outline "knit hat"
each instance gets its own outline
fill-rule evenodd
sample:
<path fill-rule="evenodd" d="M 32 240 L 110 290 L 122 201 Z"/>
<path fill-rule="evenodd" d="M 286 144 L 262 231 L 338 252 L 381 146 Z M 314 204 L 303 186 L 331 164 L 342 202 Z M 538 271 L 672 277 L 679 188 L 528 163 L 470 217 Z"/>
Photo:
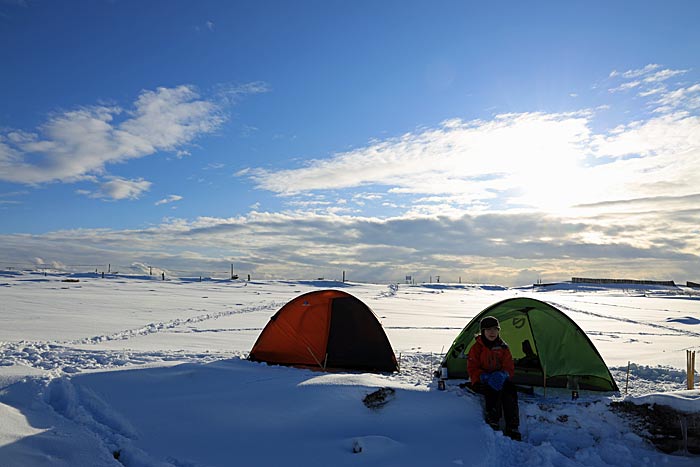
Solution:
<path fill-rule="evenodd" d="M 480 329 L 482 330 L 493 327 L 497 327 L 500 328 L 500 325 L 498 319 L 492 316 L 487 316 L 482 319 L 480 323 Z"/>

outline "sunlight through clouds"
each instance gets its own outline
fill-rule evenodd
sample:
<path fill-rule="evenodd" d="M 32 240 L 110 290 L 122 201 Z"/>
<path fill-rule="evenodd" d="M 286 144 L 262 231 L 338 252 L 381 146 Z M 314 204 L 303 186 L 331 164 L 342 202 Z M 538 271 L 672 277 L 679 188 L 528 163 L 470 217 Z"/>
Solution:
<path fill-rule="evenodd" d="M 695 117 L 673 114 L 616 128 L 608 134 L 593 134 L 589 126 L 594 114 L 584 112 L 577 114 L 527 114 L 498 116 L 488 122 L 452 122 L 440 128 L 376 143 L 368 147 L 337 155 L 327 160 L 314 162 L 303 168 L 274 172 L 254 169 L 241 175 L 250 175 L 260 187 L 289 197 L 298 193 L 377 185 L 390 185 L 389 193 L 396 193 L 441 196 L 446 200 L 459 198 L 461 208 L 491 206 L 538 209 L 548 212 L 562 213 L 571 206 L 629 197 L 682 193 L 694 186 L 700 170 L 697 152 L 700 147 L 700 121 Z M 689 174 L 688 168 L 698 168 Z"/>
<path fill-rule="evenodd" d="M 454 195 L 466 196 L 478 201 L 494 197 L 494 193 L 510 190 L 515 186 L 522 186 L 533 180 L 539 184 L 543 167 L 561 170 L 575 168 L 585 155 L 580 146 L 588 140 L 590 131 L 587 125 L 588 113 L 583 112 L 574 114 L 544 114 L 540 113 L 499 115 L 490 121 L 470 121 L 452 120 L 444 123 L 442 127 L 374 143 L 368 147 L 336 155 L 329 159 L 310 162 L 307 167 L 277 172 L 255 169 L 239 173 L 254 178 L 259 187 L 285 195 L 308 191 L 336 189 L 377 184 L 391 185 L 396 192 L 407 193 Z"/>
<path fill-rule="evenodd" d="M 669 79 L 687 74 L 687 70 L 674 70 L 651 64 L 642 68 L 621 72 L 613 71 L 609 78 L 618 83 L 615 92 L 634 92 L 648 100 L 655 110 L 651 116 L 621 124 L 606 131 L 593 131 L 595 124 L 601 113 L 609 111 L 609 105 L 567 113 L 526 113 L 497 115 L 488 120 L 447 120 L 440 126 L 372 142 L 367 146 L 305 163 L 303 167 L 276 171 L 249 167 L 237 175 L 251 178 L 260 188 L 290 199 L 300 194 L 387 186 L 385 202 L 400 205 L 394 198 L 398 195 L 412 195 L 416 198 L 406 213 L 460 214 L 468 212 L 533 210 L 565 216 L 575 214 L 575 206 L 654 196 L 684 196 L 697 192 L 700 181 L 700 117 L 689 113 L 700 106 L 700 84 L 668 86 Z"/>

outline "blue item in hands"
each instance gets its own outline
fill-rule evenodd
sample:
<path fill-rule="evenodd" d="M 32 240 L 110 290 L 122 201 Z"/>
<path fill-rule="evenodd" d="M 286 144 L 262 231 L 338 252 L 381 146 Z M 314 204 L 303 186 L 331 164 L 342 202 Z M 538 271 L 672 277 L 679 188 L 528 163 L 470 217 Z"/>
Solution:
<path fill-rule="evenodd" d="M 490 378 L 492 374 L 493 373 L 482 373 L 480 376 L 480 380 L 483 384 L 484 383 L 488 384 Z"/>
<path fill-rule="evenodd" d="M 490 373 L 486 381 L 486 383 L 490 385 L 494 390 L 499 391 L 503 388 L 505 382 L 509 376 L 507 372 L 503 371 L 496 372 Z"/>

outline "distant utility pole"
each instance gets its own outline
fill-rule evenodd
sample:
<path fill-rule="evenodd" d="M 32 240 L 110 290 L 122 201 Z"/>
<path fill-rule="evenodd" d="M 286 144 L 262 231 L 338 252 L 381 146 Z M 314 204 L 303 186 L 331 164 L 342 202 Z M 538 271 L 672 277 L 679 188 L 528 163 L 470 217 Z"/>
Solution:
<path fill-rule="evenodd" d="M 342 274 L 342 281 L 344 284 L 345 280 L 345 272 L 343 269 Z"/>

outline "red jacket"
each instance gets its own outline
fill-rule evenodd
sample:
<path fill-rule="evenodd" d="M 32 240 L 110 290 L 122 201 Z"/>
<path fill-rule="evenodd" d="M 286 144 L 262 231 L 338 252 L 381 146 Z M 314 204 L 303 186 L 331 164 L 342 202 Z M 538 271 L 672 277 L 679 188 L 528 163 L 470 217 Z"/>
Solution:
<path fill-rule="evenodd" d="M 467 361 L 467 370 L 472 384 L 480 381 L 480 377 L 482 373 L 489 373 L 497 371 L 506 371 L 511 379 L 514 375 L 514 364 L 512 355 L 506 343 L 499 339 L 490 349 L 482 341 L 482 336 L 476 336 L 476 341 L 469 351 Z"/>

